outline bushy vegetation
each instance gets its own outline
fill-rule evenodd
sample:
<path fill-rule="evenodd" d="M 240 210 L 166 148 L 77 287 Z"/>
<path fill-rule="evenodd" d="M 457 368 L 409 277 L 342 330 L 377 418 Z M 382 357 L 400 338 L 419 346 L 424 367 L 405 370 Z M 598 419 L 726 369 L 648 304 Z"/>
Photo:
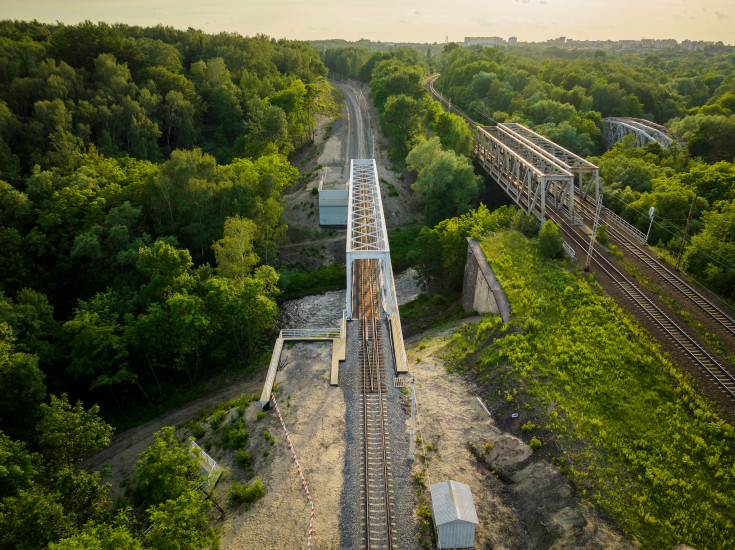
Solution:
<path fill-rule="evenodd" d="M 0 28 L 0 244 L 0 391 L 0 547 L 21 549 L 103 547 L 200 548 L 217 539 L 204 529 L 208 505 L 188 489 L 198 481 L 198 466 L 166 429 L 143 456 L 131 484 L 136 510 L 111 504 L 101 473 L 78 470 L 80 456 L 107 444 L 112 427 L 98 419 L 98 413 L 120 426 L 131 425 L 196 395 L 213 376 L 247 368 L 257 362 L 277 315 L 277 250 L 287 231 L 281 219 L 283 190 L 299 177 L 286 156 L 313 140 L 317 111 L 335 115 L 335 98 L 317 51 L 306 43 L 225 33 L 213 35 L 164 27 L 147 28 L 86 22 L 73 25 L 1 21 Z M 225 446 L 243 447 L 249 435 L 240 421 L 221 428 Z M 190 425 L 195 437 L 207 434 L 200 422 Z M 143 541 L 138 538 L 141 526 L 156 524 Z M 100 403 L 87 410 L 76 400 Z"/>
<path fill-rule="evenodd" d="M 697 196 L 689 233 L 693 240 L 686 247 L 682 266 L 697 279 L 731 300 L 735 298 L 735 252 L 725 234 L 732 231 L 731 210 L 735 177 L 735 82 L 731 54 L 713 48 L 705 52 L 690 53 L 673 50 L 654 54 L 611 54 L 581 50 L 569 51 L 529 46 L 506 52 L 495 48 L 460 48 L 447 44 L 438 63 L 441 75 L 435 83 L 438 89 L 480 123 L 519 122 L 583 156 L 600 155 L 605 149 L 602 118 L 609 116 L 643 117 L 667 125 L 687 143 L 684 149 L 674 146 L 667 150 L 655 143 L 639 149 L 632 135 L 605 154 L 588 159 L 600 166 L 601 190 L 607 206 L 646 233 L 649 225 L 648 210 L 653 205 L 656 213 L 649 243 L 666 248 L 668 253 L 678 254 L 684 228 L 693 198 Z"/>
<path fill-rule="evenodd" d="M 4 21 L 0 23 L 0 193 L 0 337 L 10 351 L 19 394 L 8 406 L 24 406 L 26 415 L 2 413 L 2 428 L 17 437 L 35 423 L 46 389 L 100 402 L 106 418 L 128 417 L 128 408 L 156 410 L 154 406 L 218 371 L 245 368 L 260 353 L 265 331 L 275 324 L 278 275 L 273 268 L 286 229 L 281 220 L 283 190 L 299 176 L 285 156 L 312 139 L 316 111 L 333 112 L 334 98 L 317 51 L 306 43 L 230 34 L 208 35 L 198 31 L 86 23 L 72 26 Z"/>
<path fill-rule="evenodd" d="M 334 263 L 311 270 L 299 270 L 284 268 L 279 272 L 279 287 L 281 291 L 279 299 L 284 300 L 298 298 L 305 295 L 343 288 L 345 283 L 346 275 L 346 269 L 344 264 L 339 262 Z"/>
<path fill-rule="evenodd" d="M 231 486 L 228 492 L 228 499 L 235 504 L 244 504 L 247 510 L 250 506 L 250 505 L 262 497 L 265 492 L 264 486 L 259 478 L 257 478 L 249 484 L 245 483 L 240 483 L 234 482 Z"/>
<path fill-rule="evenodd" d="M 698 548 L 726 548 L 734 546 L 735 499 L 731 490 L 735 477 L 735 462 L 731 450 L 735 444 L 734 428 L 719 418 L 688 380 L 651 341 L 644 331 L 591 281 L 567 263 L 545 259 L 532 242 L 513 230 L 483 239 L 483 247 L 510 302 L 515 319 L 507 326 L 496 315 L 462 329 L 446 347 L 446 363 L 452 371 L 472 371 L 479 381 L 486 383 L 502 408 L 506 395 L 529 403 L 538 423 L 552 436 L 556 449 L 553 455 L 584 497 L 590 499 L 617 521 L 629 537 L 637 537 L 645 548 L 667 548 L 683 542 Z M 544 448 L 540 435 L 531 444 L 540 451 Z"/>

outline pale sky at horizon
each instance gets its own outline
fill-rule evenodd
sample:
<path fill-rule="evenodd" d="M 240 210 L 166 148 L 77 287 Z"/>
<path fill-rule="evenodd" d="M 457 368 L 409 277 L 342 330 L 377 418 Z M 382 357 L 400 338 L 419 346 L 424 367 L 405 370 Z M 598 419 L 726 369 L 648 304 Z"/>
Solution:
<path fill-rule="evenodd" d="M 340 38 L 355 40 L 362 38 L 387 42 L 443 42 L 446 36 L 452 41 L 461 42 L 465 36 L 517 36 L 520 41 L 542 41 L 560 36 L 582 40 L 589 39 L 613 40 L 651 38 L 665 38 L 722 41 L 726 44 L 735 44 L 735 0 L 702 0 L 696 4 L 686 0 L 482 0 L 374 0 L 368 3 L 345 0 L 210 0 L 206 2 L 187 0 L 0 0 L 0 19 L 18 19 L 73 24 L 85 20 L 115 22 L 146 26 L 160 24 L 181 28 L 194 27 L 209 33 L 237 32 L 243 35 L 265 34 L 274 37 L 306 40 Z"/>

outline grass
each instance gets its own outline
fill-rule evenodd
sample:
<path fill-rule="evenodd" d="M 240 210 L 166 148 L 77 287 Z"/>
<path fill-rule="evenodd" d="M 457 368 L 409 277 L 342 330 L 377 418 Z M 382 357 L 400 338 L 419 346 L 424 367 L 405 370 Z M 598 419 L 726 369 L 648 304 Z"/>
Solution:
<path fill-rule="evenodd" d="M 593 501 L 602 511 L 615 519 L 629 538 L 637 537 L 644 549 L 668 548 L 683 542 L 698 548 L 735 548 L 735 455 L 735 430 L 715 414 L 710 404 L 695 390 L 691 382 L 632 319 L 612 300 L 602 294 L 598 285 L 567 262 L 542 259 L 533 244 L 516 232 L 504 232 L 488 238 L 481 243 L 511 304 L 515 320 L 507 326 L 495 315 L 463 328 L 445 347 L 445 361 L 451 371 L 472 371 L 480 382 L 493 388 L 493 401 L 499 409 L 519 406 L 505 402 L 508 397 L 531 405 L 535 422 L 544 428 L 529 441 L 538 449 L 552 439 L 554 446 L 544 446 L 575 484 L 579 495 Z"/>
<path fill-rule="evenodd" d="M 428 328 L 459 319 L 467 315 L 458 301 L 459 293 L 446 294 L 421 294 L 411 301 L 399 307 L 402 324 L 407 335 L 415 334 Z"/>

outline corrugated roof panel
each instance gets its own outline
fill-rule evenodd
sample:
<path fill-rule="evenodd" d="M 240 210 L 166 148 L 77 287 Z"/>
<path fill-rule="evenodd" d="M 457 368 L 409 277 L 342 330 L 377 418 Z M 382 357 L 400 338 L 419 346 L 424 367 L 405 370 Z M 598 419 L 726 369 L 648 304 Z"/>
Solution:
<path fill-rule="evenodd" d="M 437 526 L 457 520 L 478 524 L 479 522 L 476 512 L 470 488 L 468 485 L 451 480 L 436 484 L 431 486 L 430 490 L 432 498 L 432 505 L 435 522 Z"/>

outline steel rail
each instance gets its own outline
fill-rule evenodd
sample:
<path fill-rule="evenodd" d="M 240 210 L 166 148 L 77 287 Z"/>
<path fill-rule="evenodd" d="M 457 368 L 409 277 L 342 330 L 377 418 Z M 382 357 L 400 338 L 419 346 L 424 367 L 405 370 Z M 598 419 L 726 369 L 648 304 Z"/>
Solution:
<path fill-rule="evenodd" d="M 735 377 L 721 365 L 700 345 L 663 312 L 657 305 L 618 269 L 608 260 L 598 253 L 593 253 L 592 259 L 633 302 L 640 309 L 673 340 L 675 344 L 691 357 L 696 365 L 710 375 L 728 397 L 735 400 Z M 561 217 L 550 209 L 549 217 L 555 220 L 566 234 L 584 250 L 587 245 L 583 241 L 580 245 L 580 234 Z M 435 75 L 425 81 L 434 96 L 444 99 L 434 88 L 434 83 L 439 75 Z M 478 125 L 462 112 L 461 114 L 473 128 Z M 715 305 L 692 289 L 696 293 L 716 310 L 720 310 Z M 528 198 L 524 189 L 523 194 L 528 205 Z M 609 270 L 603 265 L 603 261 L 608 264 Z M 520 198 L 511 197 L 519 203 Z M 617 277 L 612 274 L 617 272 Z M 690 286 L 683 282 L 686 287 Z"/>
<path fill-rule="evenodd" d="M 688 282 L 658 259 L 654 257 L 643 247 L 636 243 L 611 223 L 608 227 L 612 238 L 653 271 L 665 282 L 685 297 L 701 311 L 735 338 L 735 320 L 705 295 L 692 286 Z M 590 206 L 584 201 L 577 201 L 584 215 L 590 216 Z"/>
<path fill-rule="evenodd" d="M 709 374 L 712 379 L 719 384 L 724 394 L 735 401 L 735 377 L 721 365 L 700 345 L 684 330 L 663 311 L 632 281 L 625 275 L 611 262 L 597 251 L 592 254 L 592 260 L 632 301 L 641 310 L 660 328 L 670 337 L 677 346 L 693 359 L 694 364 Z M 572 228 L 562 217 L 552 214 L 551 218 L 559 224 L 565 234 L 584 250 L 586 244 L 576 229 Z"/>
<path fill-rule="evenodd" d="M 392 550 L 392 526 L 390 498 L 389 458 L 386 444 L 384 399 L 379 328 L 380 306 L 378 296 L 377 259 L 358 259 L 355 263 L 357 274 L 357 312 L 361 328 L 361 343 L 362 395 L 364 498 L 365 542 L 367 550 L 378 548 Z M 360 241 L 367 242 L 368 237 L 365 231 L 360 231 Z M 357 222 L 362 225 L 368 223 L 364 218 Z M 354 182 L 359 186 L 368 185 L 364 182 Z"/>

